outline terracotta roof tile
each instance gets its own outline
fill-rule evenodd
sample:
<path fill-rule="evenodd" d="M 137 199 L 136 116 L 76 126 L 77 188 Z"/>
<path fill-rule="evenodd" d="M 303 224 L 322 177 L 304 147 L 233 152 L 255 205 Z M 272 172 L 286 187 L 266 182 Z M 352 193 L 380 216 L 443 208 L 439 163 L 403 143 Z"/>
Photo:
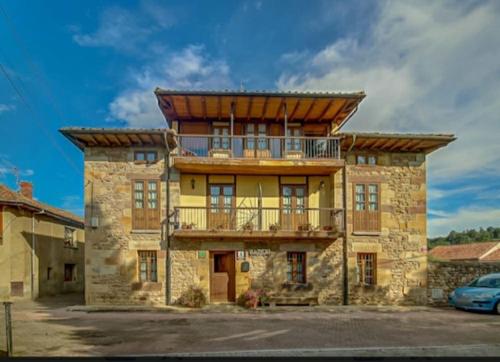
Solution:
<path fill-rule="evenodd" d="M 485 257 L 480 260 L 484 261 L 500 261 L 500 248 L 485 256 Z"/>
<path fill-rule="evenodd" d="M 22 207 L 39 210 L 45 210 L 48 216 L 64 219 L 70 222 L 78 224 L 82 228 L 84 227 L 84 223 L 83 219 L 72 213 L 65 210 L 54 207 L 37 201 L 24 196 L 19 193 L 14 191 L 10 189 L 6 186 L 0 183 L 0 204 L 17 204 Z"/>
<path fill-rule="evenodd" d="M 490 242 L 480 242 L 464 244 L 454 245 L 439 246 L 435 247 L 429 251 L 429 255 L 435 258 L 445 260 L 477 260 L 484 254 L 489 250 L 497 245 L 500 241 L 492 241 Z"/>

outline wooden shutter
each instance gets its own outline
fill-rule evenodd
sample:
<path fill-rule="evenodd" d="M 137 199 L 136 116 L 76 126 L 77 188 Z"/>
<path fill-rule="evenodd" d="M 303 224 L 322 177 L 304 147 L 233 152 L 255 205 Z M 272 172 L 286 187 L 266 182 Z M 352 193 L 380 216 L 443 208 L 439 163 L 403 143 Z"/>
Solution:
<path fill-rule="evenodd" d="M 380 193 L 380 184 L 374 183 L 353 184 L 353 230 L 356 231 L 377 232 L 381 230 Z M 376 201 L 372 202 L 375 196 Z"/>
<path fill-rule="evenodd" d="M 146 229 L 146 217 L 145 213 L 146 201 L 146 186 L 144 180 L 134 180 L 132 183 L 132 200 L 133 220 L 132 225 L 133 229 Z"/>
<path fill-rule="evenodd" d="M 146 188 L 147 192 L 146 199 L 147 200 L 146 205 L 146 229 L 160 229 L 160 183 L 156 180 L 149 180 L 145 182 L 147 186 Z"/>

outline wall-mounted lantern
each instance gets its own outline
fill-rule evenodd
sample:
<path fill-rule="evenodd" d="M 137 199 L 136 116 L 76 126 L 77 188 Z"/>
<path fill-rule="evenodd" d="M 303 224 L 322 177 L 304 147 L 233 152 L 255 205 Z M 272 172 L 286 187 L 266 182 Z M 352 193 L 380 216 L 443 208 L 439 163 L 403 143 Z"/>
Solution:
<path fill-rule="evenodd" d="M 195 187 L 195 179 L 194 178 L 190 180 L 191 184 L 191 187 L 194 191 Z"/>

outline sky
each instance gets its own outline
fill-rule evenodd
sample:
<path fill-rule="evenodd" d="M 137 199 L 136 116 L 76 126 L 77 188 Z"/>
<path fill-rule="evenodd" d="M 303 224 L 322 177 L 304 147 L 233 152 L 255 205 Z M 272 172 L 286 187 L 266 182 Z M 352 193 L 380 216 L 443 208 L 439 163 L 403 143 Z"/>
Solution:
<path fill-rule="evenodd" d="M 428 156 L 428 236 L 446 235 L 449 231 L 500 225 L 500 21 L 500 1 L 354 1 L 312 0 L 262 1 L 42 1 L 0 0 L 0 181 L 17 190 L 16 179 L 32 181 L 36 199 L 83 215 L 83 157 L 80 151 L 57 131 L 62 127 L 165 127 L 165 122 L 158 110 L 153 91 L 155 87 L 182 89 L 308 90 L 313 91 L 365 91 L 367 95 L 356 114 L 345 127 L 346 131 L 454 133 L 459 140 Z"/>

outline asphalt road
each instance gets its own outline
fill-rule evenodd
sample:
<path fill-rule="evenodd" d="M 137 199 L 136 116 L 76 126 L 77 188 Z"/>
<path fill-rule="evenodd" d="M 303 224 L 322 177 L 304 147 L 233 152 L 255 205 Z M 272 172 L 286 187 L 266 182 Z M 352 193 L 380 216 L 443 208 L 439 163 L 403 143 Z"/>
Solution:
<path fill-rule="evenodd" d="M 407 356 L 500 356 L 500 315 L 472 313 L 440 308 L 362 307 L 281 308 L 271 311 L 248 312 L 224 308 L 208 312 L 106 312 L 88 313 L 84 311 L 70 311 L 66 307 L 79 301 L 61 298 L 34 302 L 15 303 L 13 310 L 15 355 L 22 356 L 121 356 L 127 355 L 226 356 Z M 0 346 L 4 346 L 5 331 L 2 312 L 0 316 Z"/>

